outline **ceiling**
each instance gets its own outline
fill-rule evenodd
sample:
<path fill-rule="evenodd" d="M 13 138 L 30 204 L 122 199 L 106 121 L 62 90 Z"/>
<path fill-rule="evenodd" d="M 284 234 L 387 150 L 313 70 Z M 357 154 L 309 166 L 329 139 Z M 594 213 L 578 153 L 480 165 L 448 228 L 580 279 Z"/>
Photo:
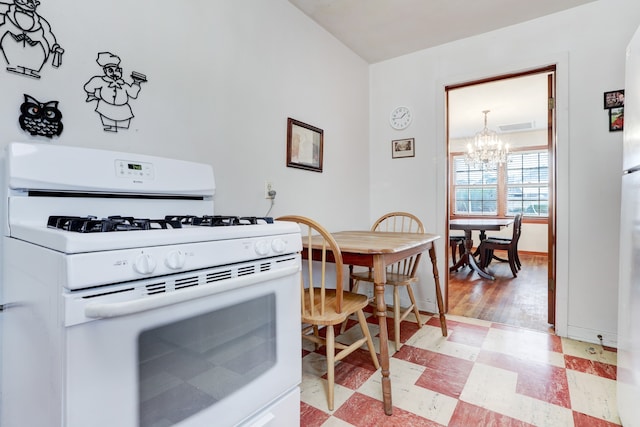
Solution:
<path fill-rule="evenodd" d="M 295 6 L 369 63 L 374 63 L 530 20 L 588 3 L 596 0 L 355 0 L 288 0 Z M 546 75 L 540 75 L 483 84 L 456 90 L 450 93 L 449 114 L 450 138 L 469 137 L 483 128 L 483 110 L 490 110 L 488 121 L 489 128 L 501 132 L 500 126 L 530 123 L 537 129 L 546 128 Z"/>
<path fill-rule="evenodd" d="M 402 55 L 520 23 L 592 2 L 597 0 L 288 0 L 295 6 L 369 63 L 375 63 Z"/>

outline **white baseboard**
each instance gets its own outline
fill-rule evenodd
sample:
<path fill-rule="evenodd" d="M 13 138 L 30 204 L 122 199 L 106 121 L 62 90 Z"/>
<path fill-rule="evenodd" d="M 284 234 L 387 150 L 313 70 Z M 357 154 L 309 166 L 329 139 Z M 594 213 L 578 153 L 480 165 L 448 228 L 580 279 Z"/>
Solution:
<path fill-rule="evenodd" d="M 597 344 L 602 344 L 609 347 L 617 348 L 617 333 L 610 332 L 578 327 L 569 325 L 567 329 L 567 337 L 575 340 Z M 599 334 L 602 338 L 602 343 L 599 338 Z"/>

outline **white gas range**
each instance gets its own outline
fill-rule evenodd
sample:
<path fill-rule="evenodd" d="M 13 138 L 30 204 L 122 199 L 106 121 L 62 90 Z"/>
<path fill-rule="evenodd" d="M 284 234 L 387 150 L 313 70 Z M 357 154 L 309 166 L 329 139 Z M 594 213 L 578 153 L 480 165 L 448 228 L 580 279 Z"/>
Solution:
<path fill-rule="evenodd" d="M 264 218 L 215 216 L 213 198 L 215 190 L 212 168 L 207 165 L 135 154 L 41 144 L 9 143 L 2 159 L 2 276 L 0 298 L 2 322 L 1 426 L 111 426 L 297 425 L 299 417 L 300 350 L 299 327 L 299 303 L 300 237 L 297 225 Z"/>

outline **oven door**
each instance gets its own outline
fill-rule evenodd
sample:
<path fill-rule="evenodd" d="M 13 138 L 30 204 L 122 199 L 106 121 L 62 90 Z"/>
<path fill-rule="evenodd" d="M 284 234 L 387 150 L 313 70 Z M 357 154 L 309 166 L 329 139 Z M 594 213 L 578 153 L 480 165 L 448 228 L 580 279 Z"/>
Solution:
<path fill-rule="evenodd" d="M 149 301 L 102 302 L 100 298 L 86 298 L 85 314 L 98 319 L 66 327 L 66 380 L 65 401 L 66 427 L 105 427 L 206 426 L 297 426 L 299 422 L 299 386 L 301 379 L 301 355 L 299 315 L 299 256 L 290 257 L 296 262 L 279 272 L 258 273 L 250 276 L 225 280 L 205 291 L 189 289 L 152 297 Z"/>

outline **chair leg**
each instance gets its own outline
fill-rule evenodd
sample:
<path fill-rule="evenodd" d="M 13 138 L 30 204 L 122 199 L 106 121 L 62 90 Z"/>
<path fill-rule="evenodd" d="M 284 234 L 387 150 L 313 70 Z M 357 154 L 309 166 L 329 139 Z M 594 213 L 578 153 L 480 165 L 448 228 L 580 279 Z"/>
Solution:
<path fill-rule="evenodd" d="M 509 263 L 512 273 L 514 277 L 517 277 L 517 272 L 518 270 L 515 261 L 515 255 L 511 249 L 508 253 L 508 257 Z"/>
<path fill-rule="evenodd" d="M 335 369 L 335 342 L 334 329 L 332 325 L 328 325 L 326 329 L 327 329 L 326 336 L 326 349 L 327 365 L 328 407 L 331 412 L 334 408 L 334 391 Z"/>
<path fill-rule="evenodd" d="M 485 248 L 480 249 L 482 250 L 479 249 L 480 253 L 480 266 L 482 269 L 486 269 L 490 262 L 493 255 L 493 251 L 489 249 Z"/>
<path fill-rule="evenodd" d="M 395 348 L 397 352 L 400 348 L 400 327 L 401 317 L 400 308 L 401 310 L 400 304 L 399 291 L 398 286 L 394 286 L 393 295 L 393 300 L 394 322 L 394 328 Z"/>
<path fill-rule="evenodd" d="M 457 256 L 456 254 L 458 245 L 457 242 L 453 241 L 455 242 L 450 242 L 451 253 L 452 263 L 454 266 L 457 262 Z"/>
<path fill-rule="evenodd" d="M 316 338 L 320 339 L 319 327 L 317 325 L 313 325 L 313 333 Z M 318 350 L 321 346 L 318 342 L 315 342 L 315 350 Z"/>
<path fill-rule="evenodd" d="M 367 347 L 368 347 L 372 361 L 377 371 L 380 367 L 379 362 L 376 353 L 372 338 L 368 327 L 366 319 L 362 310 L 358 310 L 357 315 L 362 332 L 366 338 Z"/>
<path fill-rule="evenodd" d="M 415 315 L 418 326 L 420 329 L 422 326 L 422 322 L 419 311 L 417 306 L 412 288 L 410 284 L 408 286 L 407 284 L 407 289 L 411 303 L 413 307 L 414 315 Z"/>

